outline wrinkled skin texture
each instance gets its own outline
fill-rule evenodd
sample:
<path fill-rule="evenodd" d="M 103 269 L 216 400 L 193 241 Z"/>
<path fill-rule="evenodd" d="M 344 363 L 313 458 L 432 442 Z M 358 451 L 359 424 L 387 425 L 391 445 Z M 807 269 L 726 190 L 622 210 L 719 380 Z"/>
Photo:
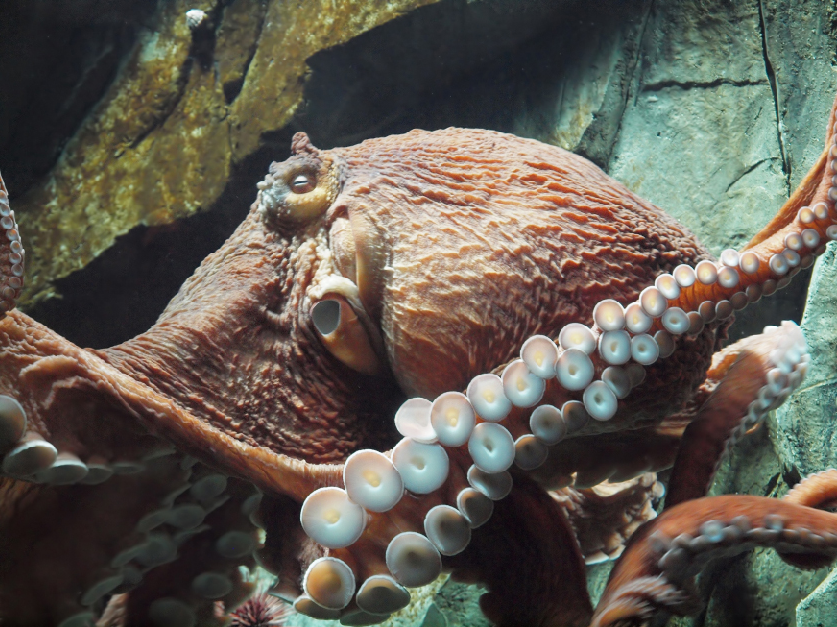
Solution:
<path fill-rule="evenodd" d="M 350 548 L 328 551 L 306 537 L 299 525 L 299 505 L 316 487 L 342 484 L 342 460 L 360 448 L 389 449 L 399 440 L 391 419 L 403 399 L 465 389 L 471 376 L 501 370 L 533 333 L 555 337 L 570 321 L 592 325 L 593 306 L 606 298 L 629 304 L 661 274 L 710 256 L 685 228 L 580 157 L 534 141 L 486 131 L 452 129 L 376 139 L 348 148 L 320 151 L 298 134 L 288 161 L 274 164 L 247 218 L 219 251 L 207 257 L 147 333 L 106 351 L 83 351 L 14 309 L 0 323 L 0 393 L 18 399 L 28 417 L 30 428 L 61 451 L 91 463 L 141 462 L 142 472 L 117 474 L 100 485 L 53 485 L 5 476 L 0 481 L 0 614 L 8 624 L 56 624 L 89 606 L 96 615 L 114 592 L 108 612 L 124 624 L 147 624 L 155 598 L 178 598 L 208 625 L 218 609 L 189 583 L 206 570 L 225 573 L 232 587 L 221 599 L 228 612 L 252 591 L 235 566 L 253 566 L 252 556 L 220 559 L 211 548 L 231 528 L 256 538 L 253 521 L 267 531 L 257 559 L 278 576 L 276 591 L 298 595 L 302 574 L 313 559 L 328 553 L 351 564 L 359 581 L 380 570 L 387 541 L 400 530 L 419 529 L 425 512 L 436 503 L 454 503 L 471 462 L 465 449 L 450 449 L 450 476 L 441 489 L 427 496 L 406 495 L 390 513 L 372 515 L 362 538 Z M 585 625 L 592 617 L 576 533 L 589 554 L 618 549 L 609 538 L 631 535 L 619 512 L 640 512 L 637 523 L 648 517 L 654 475 L 598 494 L 582 490 L 608 479 L 618 482 L 672 465 L 686 424 L 698 418 L 722 426 L 709 447 L 694 447 L 677 466 L 700 460 L 703 468 L 682 480 L 683 500 L 702 494 L 730 432 L 760 388 L 773 350 L 782 346 L 782 330 L 720 351 L 731 318 L 710 321 L 695 333 L 677 337 L 672 356 L 655 363 L 609 421 L 577 423 L 536 472 L 514 471 L 515 487 L 463 553 L 444 561 L 462 579 L 484 582 L 489 590 L 481 605 L 498 624 Z M 145 561 L 142 583 L 123 581 L 87 605 L 78 597 L 117 570 L 112 557 L 151 536 L 177 544 L 177 559 Z M 798 194 L 751 244 L 768 256 L 799 207 L 822 193 L 823 159 Z M 207 514 L 199 527 L 163 513 L 166 523 L 135 529 L 143 515 L 199 502 Z M 731 297 L 719 288 L 696 285 L 677 301 L 688 311 Z M 223 498 L 200 498 L 189 486 L 216 471 L 229 476 Z M 515 438 L 527 431 L 530 409 L 515 408 L 505 423 Z M 543 402 L 557 405 L 580 396 L 549 380 Z M 336 328 L 315 319 L 315 308 L 328 300 L 341 312 Z M 96 513 L 95 525 L 83 526 L 79 502 Z M 254 485 L 265 494 L 257 510 L 248 504 Z M 748 281 L 764 284 L 766 260 Z M 62 566 L 45 573 L 41 565 L 56 561 Z M 607 366 L 593 354 L 598 375 Z M 607 521 L 595 527 L 590 511 Z"/>

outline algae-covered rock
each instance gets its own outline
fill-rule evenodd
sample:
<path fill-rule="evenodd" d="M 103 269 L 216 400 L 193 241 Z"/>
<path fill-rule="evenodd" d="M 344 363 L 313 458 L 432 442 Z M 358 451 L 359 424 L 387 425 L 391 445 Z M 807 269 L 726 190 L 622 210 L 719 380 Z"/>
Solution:
<path fill-rule="evenodd" d="M 342 42 L 432 0 L 394 0 L 345 3 L 239 0 L 230 3 L 214 0 L 162 2 L 124 61 L 119 74 L 67 144 L 51 172 L 14 202 L 26 241 L 28 286 L 24 298 L 29 301 L 52 295 L 52 281 L 82 267 L 113 243 L 117 236 L 140 224 L 152 225 L 168 223 L 212 205 L 224 190 L 232 167 L 258 149 L 264 136 L 284 127 L 301 103 L 307 58 L 319 50 Z M 208 33 L 194 39 L 186 23 L 185 12 L 194 8 L 209 14 Z"/>

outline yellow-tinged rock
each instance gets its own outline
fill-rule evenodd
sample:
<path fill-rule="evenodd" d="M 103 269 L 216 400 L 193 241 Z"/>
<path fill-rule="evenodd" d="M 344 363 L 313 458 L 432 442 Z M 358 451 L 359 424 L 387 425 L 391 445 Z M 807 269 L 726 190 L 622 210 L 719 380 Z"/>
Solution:
<path fill-rule="evenodd" d="M 374 0 L 353 2 L 274 0 L 237 0 L 225 9 L 211 0 L 175 0 L 162 4 L 149 29 L 140 36 L 113 84 L 67 145 L 52 171 L 15 203 L 27 253 L 27 285 L 21 304 L 54 296 L 53 281 L 85 266 L 113 243 L 116 237 L 136 226 L 164 224 L 211 206 L 224 190 L 232 163 L 243 159 L 258 149 L 262 135 L 285 127 L 301 102 L 307 59 L 316 52 L 344 42 L 407 11 L 438 0 Z M 202 63 L 184 16 L 189 9 L 202 9 L 216 22 L 215 43 L 209 63 Z"/>

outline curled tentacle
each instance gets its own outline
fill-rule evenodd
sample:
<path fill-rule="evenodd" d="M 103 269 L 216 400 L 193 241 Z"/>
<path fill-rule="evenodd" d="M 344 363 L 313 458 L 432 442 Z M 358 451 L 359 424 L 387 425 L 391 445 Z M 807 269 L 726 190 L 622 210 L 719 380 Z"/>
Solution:
<path fill-rule="evenodd" d="M 815 478 L 814 483 L 801 487 L 796 496 L 786 499 L 739 495 L 698 498 L 672 507 L 637 532 L 614 569 L 590 626 L 641 624 L 660 611 L 683 615 L 694 613 L 698 608 L 692 592 L 695 577 L 711 559 L 743 552 L 757 546 L 774 548 L 782 553 L 796 556 L 816 556 L 820 561 L 800 564 L 812 568 L 833 560 L 837 550 L 837 515 L 802 505 L 794 501 L 814 492 L 815 485 L 828 485 L 829 497 L 837 487 L 837 473 L 831 471 Z"/>
<path fill-rule="evenodd" d="M 837 499 L 837 470 L 832 469 L 810 475 L 804 479 L 782 498 L 785 501 L 808 507 L 822 509 L 833 508 Z M 815 552 L 798 552 L 778 551 L 779 556 L 789 565 L 805 569 L 815 569 L 829 566 L 833 561 L 833 556 L 820 554 Z"/>
<path fill-rule="evenodd" d="M 0 229 L 2 233 L 0 237 L 0 319 L 15 306 L 24 284 L 24 266 L 25 252 L 22 245 L 14 214 L 9 205 L 8 191 L 0 174 Z"/>
<path fill-rule="evenodd" d="M 707 376 L 707 386 L 714 389 L 700 409 L 695 420 L 687 426 L 669 483 L 665 507 L 671 507 L 683 501 L 704 495 L 719 465 L 725 458 L 730 447 L 763 419 L 767 413 L 782 403 L 792 391 L 798 387 L 806 370 L 809 357 L 801 332 L 795 324 L 786 321 L 781 327 L 768 327 L 763 334 L 744 339 L 716 354 Z"/>

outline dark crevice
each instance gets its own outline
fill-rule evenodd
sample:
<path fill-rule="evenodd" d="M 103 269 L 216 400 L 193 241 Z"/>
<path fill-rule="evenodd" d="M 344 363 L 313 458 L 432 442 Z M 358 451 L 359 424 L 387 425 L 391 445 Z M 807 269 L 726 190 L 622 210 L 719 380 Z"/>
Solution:
<path fill-rule="evenodd" d="M 484 0 L 478 3 L 461 0 L 445 0 L 416 10 L 331 49 L 321 51 L 307 60 L 311 71 L 305 86 L 305 104 L 293 123 L 308 132 L 314 144 L 321 148 L 354 144 L 369 137 L 405 132 L 417 128 L 433 130 L 449 126 L 474 127 L 510 132 L 514 130 L 514 117 L 521 101 L 532 94 L 545 67 L 551 68 L 570 52 L 561 49 L 560 44 L 574 35 L 578 23 L 589 23 L 591 10 L 578 0 L 547 2 L 521 0 L 514 6 L 502 0 Z"/>
<path fill-rule="evenodd" d="M 619 121 L 609 141 L 604 164 L 596 163 L 606 171 L 609 171 L 609 166 L 613 156 L 613 151 L 617 142 L 625 112 L 628 107 L 629 103 L 636 104 L 636 98 L 640 90 L 642 67 L 641 61 L 643 50 L 643 43 L 648 25 L 654 10 L 655 0 L 651 0 L 643 17 L 636 39 L 636 50 L 624 74 L 631 79 L 626 81 L 625 90 L 618 118 Z"/>
<path fill-rule="evenodd" d="M 0 166 L 13 198 L 21 196 L 54 167 L 67 142 L 76 134 L 89 114 L 102 100 L 135 44 L 147 18 L 155 10 L 156 2 L 136 3 L 129 0 L 114 0 L 104 3 L 93 0 L 54 0 L 50 3 L 33 3 L 26 0 L 1 0 L 0 7 L 0 82 L 4 87 L 0 96 Z"/>
<path fill-rule="evenodd" d="M 797 467 L 794 466 L 789 468 L 785 468 L 782 474 L 783 480 L 788 487 L 788 488 L 792 488 L 798 484 L 802 479 L 802 475 Z"/>
<path fill-rule="evenodd" d="M 765 496 L 770 496 L 775 497 L 777 496 L 776 492 L 779 482 L 780 473 L 776 473 L 771 476 L 765 488 L 764 493 Z"/>
<path fill-rule="evenodd" d="M 764 85 L 769 81 L 763 80 L 759 81 L 749 80 L 735 80 L 724 78 L 720 78 L 710 81 L 682 81 L 670 80 L 647 84 L 643 86 L 642 92 L 659 91 L 663 89 L 673 87 L 685 90 L 694 89 L 709 89 L 724 85 L 734 86 L 738 87 L 745 86 Z"/>
<path fill-rule="evenodd" d="M 784 140 L 781 128 L 781 114 L 778 95 L 778 88 L 775 71 L 769 57 L 768 50 L 768 41 L 763 0 L 757 0 L 758 11 L 759 15 L 759 25 L 763 56 L 765 67 L 765 71 L 773 96 L 776 120 L 776 126 L 777 140 L 782 162 L 783 173 L 785 174 L 785 183 L 787 196 L 791 194 L 791 169 L 784 145 Z"/>
<path fill-rule="evenodd" d="M 263 176 L 272 160 L 283 160 L 289 156 L 292 133 L 276 134 L 269 146 L 234 166 L 222 195 L 211 208 L 173 223 L 154 227 L 138 226 L 118 238 L 110 248 L 101 254 L 83 269 L 55 282 L 57 292 L 64 296 L 37 303 L 26 311 L 29 315 L 80 346 L 88 348 L 103 348 L 115 345 L 147 330 L 190 275 L 206 256 L 218 249 L 243 220 L 256 196 L 255 182 Z"/>
<path fill-rule="evenodd" d="M 737 183 L 746 176 L 754 171 L 762 164 L 772 160 L 774 158 L 765 158 L 757 161 L 749 167 L 745 169 L 742 173 L 737 176 L 731 181 L 729 183 L 725 192 L 729 192 L 733 185 Z"/>
<path fill-rule="evenodd" d="M 781 292 L 769 297 L 765 297 L 744 309 L 735 313 L 735 321 L 729 331 L 729 344 L 740 339 L 761 333 L 766 325 L 778 325 L 781 321 L 790 320 L 800 325 L 813 267 L 810 267 L 801 271 Z"/>
<path fill-rule="evenodd" d="M 248 50 L 248 55 L 243 65 L 241 76 L 235 80 L 229 81 L 223 85 L 223 89 L 226 105 L 231 105 L 241 92 L 246 81 L 252 61 L 255 56 L 265 23 L 268 4 L 266 0 L 259 3 L 260 10 L 257 25 L 256 32 L 251 45 Z"/>

